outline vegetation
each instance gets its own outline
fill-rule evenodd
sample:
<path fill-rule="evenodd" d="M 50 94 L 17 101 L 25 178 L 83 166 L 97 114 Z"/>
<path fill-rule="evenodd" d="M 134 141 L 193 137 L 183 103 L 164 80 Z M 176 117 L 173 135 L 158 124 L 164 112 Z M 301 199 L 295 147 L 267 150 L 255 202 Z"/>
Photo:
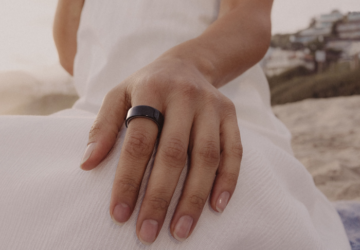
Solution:
<path fill-rule="evenodd" d="M 277 76 L 269 78 L 269 81 L 272 99 L 272 105 L 281 104 L 298 101 L 309 98 L 324 98 L 340 96 L 360 95 L 360 69 L 351 71 L 348 64 L 337 64 L 328 68 L 325 72 L 318 74 L 311 74 L 306 68 L 300 67 L 292 69 Z"/>
<path fill-rule="evenodd" d="M 290 40 L 291 34 L 276 34 L 271 37 L 271 47 L 279 48 L 283 49 L 287 49 L 287 50 L 291 49 L 291 44 Z"/>
<path fill-rule="evenodd" d="M 270 84 L 270 89 L 274 89 L 275 88 L 279 85 L 281 85 L 297 77 L 300 77 L 310 75 L 312 74 L 312 71 L 309 70 L 303 66 L 299 66 L 288 70 L 278 75 L 268 78 L 269 86 Z"/>

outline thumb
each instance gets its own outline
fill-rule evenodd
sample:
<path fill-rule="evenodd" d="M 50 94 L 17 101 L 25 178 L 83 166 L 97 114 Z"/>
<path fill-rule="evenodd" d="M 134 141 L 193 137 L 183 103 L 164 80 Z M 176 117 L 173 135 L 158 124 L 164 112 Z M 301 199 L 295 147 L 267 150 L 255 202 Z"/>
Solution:
<path fill-rule="evenodd" d="M 124 121 L 127 110 L 130 108 L 130 103 L 124 89 L 120 88 L 115 88 L 109 92 L 104 99 L 103 103 L 89 134 L 89 138 L 87 147 L 83 156 L 82 162 L 80 167 L 84 170 L 90 170 L 96 167 L 107 155 L 115 143 L 117 138 L 118 133 Z"/>

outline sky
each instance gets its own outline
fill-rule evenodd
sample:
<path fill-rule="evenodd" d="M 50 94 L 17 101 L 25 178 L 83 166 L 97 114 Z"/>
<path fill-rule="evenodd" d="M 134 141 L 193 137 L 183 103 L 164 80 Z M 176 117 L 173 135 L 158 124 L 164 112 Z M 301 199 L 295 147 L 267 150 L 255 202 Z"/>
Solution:
<path fill-rule="evenodd" d="M 31 70 L 35 68 L 41 67 L 54 64 L 58 62 L 57 54 L 53 40 L 52 33 L 52 25 L 56 7 L 57 0 L 0 0 L 0 71 L 13 70 Z"/>
<path fill-rule="evenodd" d="M 297 31 L 300 29 L 306 28 L 309 24 L 312 17 L 316 17 L 322 14 L 328 13 L 335 9 L 339 10 L 343 13 L 346 13 L 350 11 L 360 11 L 360 0 L 274 0 L 274 3 L 272 13 L 272 34 L 281 33 L 289 33 Z"/>
<path fill-rule="evenodd" d="M 52 26 L 57 0 L 0 0 L 0 71 L 13 70 L 22 70 L 41 67 L 58 63 L 57 53 L 52 38 Z M 360 11 L 360 0 L 274 0 L 273 12 L 272 13 L 273 34 L 280 33 L 294 32 L 300 29 L 307 27 L 312 17 L 317 16 L 323 13 L 327 13 L 334 9 L 338 9 L 345 13 L 349 11 Z"/>

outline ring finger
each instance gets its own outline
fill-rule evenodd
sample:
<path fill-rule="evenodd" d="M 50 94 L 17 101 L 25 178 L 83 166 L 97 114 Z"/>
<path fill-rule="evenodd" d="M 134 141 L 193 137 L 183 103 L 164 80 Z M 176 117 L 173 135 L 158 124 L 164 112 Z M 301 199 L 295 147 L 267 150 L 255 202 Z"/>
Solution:
<path fill-rule="evenodd" d="M 190 169 L 181 198 L 173 217 L 170 229 L 173 236 L 180 241 L 184 240 L 190 235 L 196 224 L 201 214 L 202 210 L 211 190 L 219 164 L 220 158 L 220 137 L 219 132 L 220 122 L 215 110 L 208 109 L 208 112 L 201 113 L 195 120 L 192 132 L 192 139 L 191 162 Z"/>

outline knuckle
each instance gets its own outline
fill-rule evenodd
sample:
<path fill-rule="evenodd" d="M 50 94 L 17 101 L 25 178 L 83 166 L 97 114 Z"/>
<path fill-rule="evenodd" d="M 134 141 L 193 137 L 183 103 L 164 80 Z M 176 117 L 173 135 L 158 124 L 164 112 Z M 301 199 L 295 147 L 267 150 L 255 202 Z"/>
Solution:
<path fill-rule="evenodd" d="M 239 141 L 240 142 L 233 143 L 233 145 L 231 147 L 231 153 L 236 157 L 242 159 L 243 153 L 243 148 L 241 142 Z"/>
<path fill-rule="evenodd" d="M 213 111 L 217 111 L 219 107 L 219 104 L 221 104 L 219 97 L 219 94 L 214 92 L 215 91 L 204 90 L 206 91 L 203 91 L 202 99 L 203 101 L 203 107 L 207 109 L 209 112 L 209 110 Z"/>
<path fill-rule="evenodd" d="M 168 209 L 169 203 L 165 198 L 158 196 L 152 195 L 154 196 L 150 196 L 146 201 L 146 203 L 152 210 L 164 212 L 165 211 Z"/>
<path fill-rule="evenodd" d="M 211 163 L 211 165 L 216 165 L 219 163 L 220 159 L 220 145 L 215 141 L 209 140 L 204 143 L 200 143 L 199 145 L 205 145 L 199 149 L 198 154 L 198 155 L 201 159 L 203 161 L 207 163 Z"/>
<path fill-rule="evenodd" d="M 102 126 L 100 124 L 97 119 L 96 119 L 91 128 L 89 133 L 89 137 L 92 138 L 96 137 L 97 134 L 102 130 Z"/>
<path fill-rule="evenodd" d="M 168 88 L 169 84 L 169 80 L 167 80 L 172 78 L 167 75 L 169 73 L 163 70 L 159 70 L 161 71 L 154 72 L 150 72 L 145 76 L 140 76 L 140 80 L 136 80 L 136 86 L 135 91 L 146 95 L 149 93 L 155 94 L 160 89 L 164 90 Z"/>
<path fill-rule="evenodd" d="M 140 184 L 132 178 L 124 176 L 117 181 L 117 185 L 121 192 L 132 195 L 137 195 L 139 191 L 140 187 Z"/>
<path fill-rule="evenodd" d="M 115 107 L 122 107 L 125 109 L 126 109 L 130 108 L 131 104 L 130 101 L 130 97 L 127 93 L 125 87 L 126 86 L 117 86 L 109 91 L 105 96 L 104 101 L 103 99 L 103 104 L 107 104 L 107 107 L 111 109 L 115 109 Z"/>
<path fill-rule="evenodd" d="M 228 113 L 229 114 L 233 115 L 234 114 L 236 113 L 236 109 L 234 103 L 228 98 L 226 96 L 223 102 L 223 107 Z"/>
<path fill-rule="evenodd" d="M 183 82 L 180 84 L 178 84 L 180 92 L 181 92 L 182 96 L 187 98 L 188 99 L 192 99 L 197 97 L 200 91 L 199 87 L 192 83 L 188 82 Z"/>
<path fill-rule="evenodd" d="M 206 94 L 209 104 L 210 103 L 216 104 L 220 101 L 220 97 L 218 93 L 212 91 Z"/>
<path fill-rule="evenodd" d="M 113 98 L 118 96 L 118 93 L 116 88 L 112 88 L 111 90 L 107 92 L 105 96 L 104 101 L 106 101 L 110 99 L 110 100 L 113 99 Z"/>
<path fill-rule="evenodd" d="M 141 87 L 144 92 L 145 93 L 149 93 L 149 91 L 153 92 L 155 90 L 163 87 L 165 83 L 165 82 L 162 77 L 158 77 L 150 76 L 148 80 L 143 82 L 142 81 Z"/>
<path fill-rule="evenodd" d="M 129 136 L 126 144 L 124 148 L 125 152 L 135 158 L 141 158 L 148 157 L 148 154 L 151 152 L 152 148 L 152 142 L 150 136 L 146 132 L 138 130 L 134 130 Z"/>
<path fill-rule="evenodd" d="M 97 118 L 93 124 L 89 132 L 89 139 L 92 140 L 93 140 L 100 135 L 103 136 L 105 136 L 107 138 L 116 138 L 118 134 L 118 130 L 116 126 L 111 126 L 107 120 L 106 119 L 101 121 L 100 120 L 102 119 Z"/>
<path fill-rule="evenodd" d="M 98 115 L 91 128 L 89 134 L 89 139 L 92 140 L 99 136 L 99 135 L 103 136 L 107 138 L 116 138 L 118 134 L 118 127 L 110 122 L 109 119 L 103 116 Z"/>
<path fill-rule="evenodd" d="M 222 182 L 225 183 L 230 186 L 235 187 L 237 183 L 238 179 L 238 174 L 229 172 L 223 172 L 221 173 L 220 173 L 219 177 Z"/>
<path fill-rule="evenodd" d="M 202 210 L 205 204 L 206 200 L 207 199 L 199 195 L 192 195 L 189 200 L 189 202 L 191 206 L 191 207 L 195 208 L 199 210 Z"/>
<path fill-rule="evenodd" d="M 183 167 L 182 163 L 186 160 L 187 152 L 187 148 L 184 143 L 181 139 L 174 137 L 167 142 L 165 144 L 162 148 L 163 158 L 164 156 L 165 161 L 171 165 L 172 166 L 178 166 L 182 168 Z"/>
<path fill-rule="evenodd" d="M 210 91 L 208 90 L 204 92 L 203 98 L 204 102 L 203 100 L 204 109 L 205 108 L 209 111 L 214 112 L 217 114 L 221 114 L 223 111 L 222 106 L 223 108 L 222 95 L 220 92 L 218 92 L 210 90 Z"/>

